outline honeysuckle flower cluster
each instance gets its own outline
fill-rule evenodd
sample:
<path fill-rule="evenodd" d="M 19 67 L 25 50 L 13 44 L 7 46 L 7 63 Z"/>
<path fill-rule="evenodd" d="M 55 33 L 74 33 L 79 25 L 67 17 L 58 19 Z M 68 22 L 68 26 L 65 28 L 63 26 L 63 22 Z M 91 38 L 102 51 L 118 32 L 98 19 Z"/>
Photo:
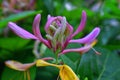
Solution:
<path fill-rule="evenodd" d="M 57 56 L 56 60 L 56 64 L 49 63 L 45 61 L 42 59 L 38 59 L 34 62 L 29 64 L 22 64 L 18 62 L 13 61 L 9 61 L 6 63 L 8 67 L 12 68 L 13 69 L 21 71 L 21 69 L 27 70 L 29 68 L 35 64 L 36 64 L 37 67 L 51 66 L 56 67 L 61 71 L 59 71 L 59 75 L 61 79 L 62 80 L 79 80 L 79 78 L 75 74 L 70 67 L 64 64 L 58 64 L 58 60 L 57 60 L 59 55 L 71 52 L 75 52 L 84 53 L 86 52 L 95 45 L 96 41 L 96 37 L 97 37 L 100 31 L 100 29 L 101 28 L 97 27 L 90 33 L 86 36 L 82 38 L 78 39 L 73 39 L 75 35 L 76 35 L 81 32 L 84 28 L 86 21 L 87 16 L 85 11 L 83 11 L 81 21 L 76 31 L 73 31 L 73 27 L 67 22 L 66 17 L 59 16 L 55 17 L 48 15 L 47 21 L 44 28 L 46 33 L 46 38 L 43 38 L 41 33 L 40 31 L 39 24 L 40 26 L 41 15 L 39 14 L 37 14 L 33 22 L 33 34 L 32 34 L 15 24 L 16 23 L 10 22 L 8 24 L 9 28 L 12 30 L 19 36 L 26 39 L 34 39 L 38 41 L 39 42 L 43 43 L 45 45 L 54 52 Z M 66 49 L 66 48 L 69 43 L 73 43 L 84 44 L 84 46 L 79 48 Z M 36 49 L 37 48 L 33 49 L 36 50 Z M 100 54 L 97 52 L 96 52 L 96 53 Z M 38 54 L 37 52 L 36 54 Z M 22 67 L 19 67 L 20 66 Z"/>
<path fill-rule="evenodd" d="M 40 31 L 39 25 L 41 17 L 41 15 L 39 14 L 37 14 L 33 22 L 33 33 L 35 34 L 32 34 L 25 30 L 20 27 L 14 23 L 13 22 L 9 22 L 8 25 L 11 29 L 12 30 L 19 36 L 26 39 L 34 39 L 38 40 L 44 44 L 54 52 L 54 53 L 59 54 L 64 54 L 70 52 L 86 52 L 92 47 L 91 45 L 94 41 L 98 35 L 100 31 L 100 28 L 96 27 L 92 32 L 83 38 L 78 39 L 74 40 L 73 37 L 83 30 L 86 22 L 86 12 L 84 11 L 83 10 L 82 15 L 81 21 L 78 27 L 75 32 L 73 32 L 73 28 L 67 21 L 65 17 L 59 16 L 55 17 L 48 15 L 47 21 L 44 28 L 46 33 L 46 39 L 42 37 L 42 35 Z M 69 43 L 74 43 L 85 44 L 85 46 L 78 48 L 70 49 L 66 49 L 66 48 Z"/>

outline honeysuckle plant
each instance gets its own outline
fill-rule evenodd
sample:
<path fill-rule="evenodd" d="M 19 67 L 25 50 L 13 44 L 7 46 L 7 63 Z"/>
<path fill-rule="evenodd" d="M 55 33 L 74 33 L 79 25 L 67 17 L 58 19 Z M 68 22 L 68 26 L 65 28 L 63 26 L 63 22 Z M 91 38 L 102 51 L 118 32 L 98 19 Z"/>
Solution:
<path fill-rule="evenodd" d="M 42 35 L 40 31 L 39 25 L 41 17 L 41 15 L 39 14 L 37 14 L 33 22 L 33 33 L 35 34 L 32 34 L 15 24 L 16 23 L 10 22 L 8 24 L 9 28 L 11 28 L 11 30 L 12 30 L 19 36 L 26 39 L 34 39 L 39 40 L 54 52 L 58 57 L 58 54 L 64 54 L 70 52 L 84 52 L 88 51 L 91 47 L 91 43 L 95 40 L 98 35 L 100 31 L 100 28 L 96 27 L 92 32 L 83 38 L 78 39 L 74 40 L 73 37 L 83 30 L 84 27 L 86 22 L 86 13 L 84 10 L 82 13 L 82 16 L 80 24 L 76 30 L 77 31 L 73 32 L 73 27 L 67 22 L 66 18 L 61 16 L 53 17 L 49 15 L 48 14 L 48 18 L 44 28 L 46 33 L 46 39 L 42 37 Z M 69 43 L 75 43 L 84 44 L 86 45 L 80 48 L 70 49 L 66 49 L 66 48 Z"/>
<path fill-rule="evenodd" d="M 96 39 L 100 31 L 100 29 L 101 28 L 97 27 L 90 33 L 86 36 L 82 38 L 78 39 L 73 39 L 75 35 L 76 35 L 81 32 L 84 28 L 86 21 L 87 16 L 85 11 L 82 11 L 82 16 L 81 21 L 76 31 L 73 31 L 73 27 L 67 22 L 66 17 L 59 16 L 55 17 L 48 15 L 47 21 L 44 28 L 46 33 L 46 38 L 43 38 L 39 27 L 41 18 L 41 14 L 37 14 L 33 22 L 33 34 L 32 34 L 15 24 L 16 23 L 10 22 L 8 24 L 9 28 L 12 30 L 19 36 L 26 39 L 33 39 L 37 40 L 37 41 L 42 43 L 47 46 L 47 47 L 53 51 L 56 56 L 56 64 L 49 63 L 44 61 L 45 60 L 38 59 L 34 62 L 37 62 L 35 63 L 38 67 L 49 66 L 53 66 L 58 68 L 59 69 L 60 69 L 59 73 L 61 80 L 79 80 L 79 78 L 75 74 L 70 67 L 65 64 L 62 64 L 58 62 L 58 57 L 63 54 L 65 54 L 71 52 L 85 53 L 86 52 L 94 46 L 97 40 Z M 66 47 L 71 43 L 72 43 L 84 44 L 85 45 L 79 48 L 76 48 L 66 49 Z M 96 50 L 95 52 L 98 54 L 99 54 Z"/>

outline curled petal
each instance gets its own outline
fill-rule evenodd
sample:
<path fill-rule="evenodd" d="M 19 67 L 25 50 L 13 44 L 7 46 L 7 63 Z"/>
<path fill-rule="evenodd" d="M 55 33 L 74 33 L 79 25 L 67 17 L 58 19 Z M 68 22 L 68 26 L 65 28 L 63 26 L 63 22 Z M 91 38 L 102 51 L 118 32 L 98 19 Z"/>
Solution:
<path fill-rule="evenodd" d="M 88 51 L 89 51 L 89 50 L 91 47 L 91 45 L 88 45 L 80 48 L 68 49 L 64 50 L 59 54 L 65 54 L 69 52 L 73 52 L 84 53 Z"/>
<path fill-rule="evenodd" d="M 36 61 L 36 65 L 37 67 L 50 66 L 51 64 L 43 60 L 40 59 Z"/>
<path fill-rule="evenodd" d="M 77 52 L 81 54 L 82 54 L 89 51 L 91 49 L 92 49 L 96 52 L 95 53 L 100 55 L 102 53 L 100 53 L 93 48 L 93 47 L 97 42 L 97 40 L 94 40 L 94 41 L 88 44 L 84 44 L 86 45 L 80 48 L 70 49 L 62 50 L 64 51 L 60 53 L 59 56 L 62 54 L 64 54 L 70 52 Z"/>
<path fill-rule="evenodd" d="M 9 28 L 19 36 L 26 39 L 37 39 L 37 37 L 36 37 L 32 34 L 25 30 L 21 28 L 14 23 L 13 22 L 9 22 L 8 24 Z"/>
<path fill-rule="evenodd" d="M 96 27 L 92 32 L 85 37 L 81 39 L 74 40 L 70 40 L 70 43 L 79 43 L 88 44 L 95 40 L 95 39 L 98 35 L 100 32 L 100 28 Z"/>
<path fill-rule="evenodd" d="M 58 19 L 59 20 L 63 19 L 62 18 L 61 16 L 53 17 L 52 17 L 48 15 L 48 19 L 45 26 L 45 31 L 48 33 L 49 28 L 52 22 Z"/>
<path fill-rule="evenodd" d="M 70 32 L 70 36 L 73 32 L 73 27 L 69 24 L 68 23 L 66 24 Z"/>
<path fill-rule="evenodd" d="M 49 17 L 46 23 L 45 27 L 45 31 L 48 32 L 48 30 L 50 26 L 50 25 L 53 21 L 57 19 L 57 17 L 55 17 L 47 16 Z"/>
<path fill-rule="evenodd" d="M 76 30 L 73 34 L 72 37 L 73 37 L 81 31 L 82 31 L 85 25 L 86 21 L 87 18 L 86 13 L 85 11 L 82 11 L 82 16 L 80 24 Z"/>
<path fill-rule="evenodd" d="M 39 13 L 35 18 L 33 24 L 33 31 L 35 36 L 37 36 L 37 38 L 47 46 L 50 47 L 50 46 L 47 40 L 44 39 L 41 34 L 39 26 L 40 21 L 41 17 L 41 15 Z"/>
<path fill-rule="evenodd" d="M 79 80 L 79 79 L 70 67 L 66 65 L 61 65 L 59 74 L 61 79 L 62 80 Z"/>
<path fill-rule="evenodd" d="M 31 63 L 22 64 L 22 63 L 12 60 L 9 60 L 5 62 L 6 66 L 12 69 L 20 71 L 25 71 L 34 65 L 35 65 L 35 62 Z"/>
<path fill-rule="evenodd" d="M 40 59 L 36 61 L 36 66 L 39 67 L 49 66 L 53 66 L 59 68 L 59 65 L 49 63 L 41 59 Z"/>

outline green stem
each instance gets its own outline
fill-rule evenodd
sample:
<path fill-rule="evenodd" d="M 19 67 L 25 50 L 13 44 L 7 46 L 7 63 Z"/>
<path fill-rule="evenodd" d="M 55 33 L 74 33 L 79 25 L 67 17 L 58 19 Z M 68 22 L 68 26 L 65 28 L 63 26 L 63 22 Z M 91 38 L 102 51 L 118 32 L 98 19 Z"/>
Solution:
<path fill-rule="evenodd" d="M 56 58 L 56 64 L 58 64 L 58 54 L 55 54 Z"/>
<path fill-rule="evenodd" d="M 56 64 L 60 63 L 58 61 L 58 56 L 59 50 L 55 52 L 55 54 Z"/>

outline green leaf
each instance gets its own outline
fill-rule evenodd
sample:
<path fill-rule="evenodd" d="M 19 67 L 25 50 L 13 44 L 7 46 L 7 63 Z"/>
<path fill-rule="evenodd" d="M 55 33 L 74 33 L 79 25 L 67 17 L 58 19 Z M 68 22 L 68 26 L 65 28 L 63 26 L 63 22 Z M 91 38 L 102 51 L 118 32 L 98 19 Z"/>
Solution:
<path fill-rule="evenodd" d="M 120 78 L 120 76 L 117 74 L 120 74 L 120 65 L 119 60 L 120 62 L 120 58 L 119 54 L 118 54 L 114 52 L 115 53 L 112 53 L 107 57 L 104 65 L 103 64 L 103 68 L 97 80 L 119 80 Z"/>
<path fill-rule="evenodd" d="M 6 18 L 5 18 L 0 21 L 0 28 L 2 28 L 8 25 L 6 24 L 10 21 L 15 21 L 28 17 L 42 12 L 40 11 L 25 11 L 20 13 L 14 14 L 13 14 L 9 16 Z"/>
<path fill-rule="evenodd" d="M 48 67 L 39 67 L 38 66 L 37 71 L 36 75 L 37 73 L 36 77 L 36 80 L 57 80 L 59 73 L 59 69 L 55 67 L 51 66 L 46 66 Z"/>
<path fill-rule="evenodd" d="M 117 33 L 118 35 L 120 32 L 119 33 L 119 28 L 114 27 L 110 27 L 110 25 L 103 27 L 102 30 L 101 35 L 100 33 L 99 38 L 100 44 L 101 42 L 103 46 L 104 45 L 108 44 L 109 46 L 108 42 L 109 44 L 111 41 L 112 38 L 113 40 L 112 41 L 112 43 L 114 39 L 113 38 L 117 37 Z M 117 43 L 118 45 L 118 42 Z"/>
<path fill-rule="evenodd" d="M 120 49 L 120 45 L 119 45 L 115 45 L 115 43 L 113 44 L 109 44 L 101 47 L 111 50 L 119 50 Z M 119 43 L 117 44 L 120 44 L 120 43 L 117 42 L 116 40 L 116 44 Z"/>
<path fill-rule="evenodd" d="M 92 51 L 89 52 L 83 55 L 80 63 L 79 70 L 79 75 L 80 75 L 82 80 L 86 77 L 88 77 L 88 80 L 118 80 L 120 79 L 119 75 L 116 75 L 120 73 L 120 68 L 119 70 L 120 66 L 119 62 L 120 60 L 120 56 L 116 53 L 115 52 L 111 53 L 109 50 L 101 48 L 97 48 L 95 49 L 99 50 L 99 52 L 103 54 L 99 55 L 96 54 Z"/>
<path fill-rule="evenodd" d="M 30 40 L 27 40 L 19 38 L 1 38 L 0 41 L 0 48 L 5 49 L 12 51 L 20 49 L 24 47 Z"/>
<path fill-rule="evenodd" d="M 44 2 L 43 0 L 44 4 L 50 13 L 53 13 L 54 9 L 54 5 L 53 0 L 44 0 Z"/>
<path fill-rule="evenodd" d="M 3 49 L 1 50 L 0 51 L 0 61 L 4 61 L 8 59 L 8 58 L 12 58 L 13 54 L 12 54 L 8 51 Z"/>

